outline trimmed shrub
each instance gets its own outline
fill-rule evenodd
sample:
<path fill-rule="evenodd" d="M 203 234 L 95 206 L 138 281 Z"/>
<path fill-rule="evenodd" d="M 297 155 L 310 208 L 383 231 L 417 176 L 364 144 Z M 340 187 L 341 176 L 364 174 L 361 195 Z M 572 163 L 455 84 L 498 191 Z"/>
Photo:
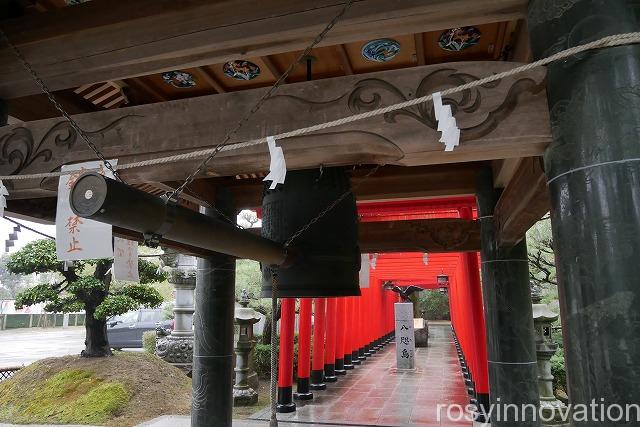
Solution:
<path fill-rule="evenodd" d="M 156 346 L 156 331 L 154 330 L 152 331 L 145 331 L 142 338 L 144 351 L 151 354 L 155 354 Z"/>
<path fill-rule="evenodd" d="M 257 343 L 254 349 L 253 354 L 254 367 L 259 378 L 266 379 L 270 377 L 271 371 L 271 344 L 261 344 Z M 294 364 L 293 369 L 294 379 L 297 378 L 297 372 L 298 346 L 296 342 L 294 345 Z"/>

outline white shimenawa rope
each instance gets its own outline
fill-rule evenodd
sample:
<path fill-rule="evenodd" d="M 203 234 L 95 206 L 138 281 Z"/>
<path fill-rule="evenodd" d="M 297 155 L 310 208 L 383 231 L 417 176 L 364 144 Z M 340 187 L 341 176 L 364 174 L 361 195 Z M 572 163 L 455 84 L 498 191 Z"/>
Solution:
<path fill-rule="evenodd" d="M 640 43 L 640 32 L 631 32 L 604 37 L 595 41 L 567 49 L 540 60 L 458 86 L 440 91 L 442 96 L 454 94 L 505 78 L 509 77 L 594 49 Z M 272 136 L 277 140 L 294 137 L 362 120 L 430 101 L 432 100 L 432 93 L 425 96 L 331 121 L 293 130 Z M 212 154 L 217 148 L 209 148 L 181 154 L 117 165 L 116 170 L 122 170 L 171 163 L 196 159 Z M 46 173 L 0 176 L 0 180 L 15 180 L 38 179 L 67 175 L 74 172 L 51 172 Z M 266 143 L 266 137 L 227 145 L 220 151 L 232 151 Z"/>

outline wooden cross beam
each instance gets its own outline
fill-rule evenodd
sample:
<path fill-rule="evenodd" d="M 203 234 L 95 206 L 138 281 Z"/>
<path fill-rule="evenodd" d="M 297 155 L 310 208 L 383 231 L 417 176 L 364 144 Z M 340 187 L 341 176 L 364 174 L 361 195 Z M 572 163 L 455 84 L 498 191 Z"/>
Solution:
<path fill-rule="evenodd" d="M 544 82 L 545 70 L 538 69 L 445 98 L 445 102 L 454 105 L 454 114 L 461 131 L 461 144 L 452 152 L 445 152 L 437 131 L 432 105 L 427 103 L 333 128 L 278 141 L 283 148 L 288 170 L 340 165 L 377 164 L 416 166 L 457 163 L 541 155 L 551 138 Z M 410 99 L 512 68 L 514 64 L 499 62 L 462 62 L 379 72 L 285 85 L 263 105 L 236 135 L 237 140 L 248 140 L 337 119 Z M 116 158 L 122 164 L 211 147 L 220 142 L 237 121 L 264 93 L 266 89 L 255 89 L 77 115 L 76 120 L 107 158 Z M 0 129 L 0 175 L 48 172 L 58 170 L 63 164 L 93 160 L 96 156 L 80 139 L 64 120 L 57 118 L 7 126 Z M 238 150 L 221 152 L 208 166 L 206 176 L 230 176 L 268 171 L 269 159 L 266 143 Z M 194 160 L 121 171 L 121 175 L 131 184 L 182 180 L 200 161 Z M 15 198 L 54 195 L 57 179 L 13 181 L 9 193 Z"/>
<path fill-rule="evenodd" d="M 497 231 L 497 238 L 499 246 L 513 246 L 522 240 L 528 230 L 550 210 L 550 199 L 541 157 L 530 157 L 522 160 L 518 168 L 502 193 L 495 207 L 494 215 Z"/>

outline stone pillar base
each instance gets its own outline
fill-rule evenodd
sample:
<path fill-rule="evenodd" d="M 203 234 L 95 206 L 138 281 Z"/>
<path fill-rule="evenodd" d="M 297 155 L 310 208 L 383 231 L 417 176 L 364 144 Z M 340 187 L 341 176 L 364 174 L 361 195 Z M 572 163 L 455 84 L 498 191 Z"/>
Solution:
<path fill-rule="evenodd" d="M 191 375 L 193 359 L 193 345 L 194 341 L 193 337 L 175 337 L 170 335 L 160 338 L 158 338 L 156 342 L 156 355 L 165 361 L 172 364 L 186 372 L 189 376 Z"/>
<path fill-rule="evenodd" d="M 233 402 L 234 406 L 251 406 L 257 404 L 258 400 L 258 394 L 252 387 L 238 388 L 234 387 L 233 392 Z"/>
<path fill-rule="evenodd" d="M 567 427 L 570 425 L 568 421 L 569 417 L 567 413 L 569 409 L 560 400 L 545 400 L 541 399 L 540 405 L 542 414 L 542 419 L 552 421 L 541 421 L 541 426 L 556 426 Z"/>

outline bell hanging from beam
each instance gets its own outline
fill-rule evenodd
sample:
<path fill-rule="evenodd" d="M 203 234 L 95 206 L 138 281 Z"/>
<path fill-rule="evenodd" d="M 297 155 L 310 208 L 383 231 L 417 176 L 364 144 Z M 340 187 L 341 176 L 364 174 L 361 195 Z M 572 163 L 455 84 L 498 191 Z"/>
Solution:
<path fill-rule="evenodd" d="M 262 264 L 262 297 L 272 297 L 272 273 L 277 271 L 276 284 L 278 297 L 336 297 L 360 295 L 359 283 L 358 279 L 361 259 L 358 243 L 356 202 L 354 196 L 351 192 L 329 212 L 303 232 L 292 242 L 289 255 L 290 263 L 276 268 Z M 342 167 L 332 167 L 322 169 L 294 171 L 287 172 L 286 182 L 272 190 L 265 186 L 263 201 L 262 236 L 276 242 L 283 243 L 342 195 L 350 189 L 350 179 Z"/>

